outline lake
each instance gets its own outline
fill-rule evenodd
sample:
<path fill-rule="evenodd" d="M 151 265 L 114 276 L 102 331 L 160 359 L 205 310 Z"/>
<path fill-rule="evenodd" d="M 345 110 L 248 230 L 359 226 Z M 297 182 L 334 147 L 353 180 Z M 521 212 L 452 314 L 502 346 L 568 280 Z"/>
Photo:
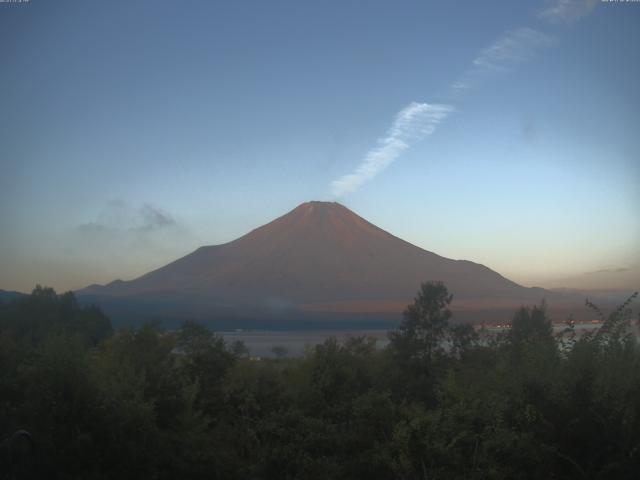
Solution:
<path fill-rule="evenodd" d="M 322 343 L 330 337 L 334 337 L 343 342 L 346 338 L 366 335 L 377 339 L 377 348 L 383 348 L 388 344 L 387 329 L 328 329 L 326 330 L 292 330 L 284 331 L 250 330 L 225 331 L 219 332 L 227 342 L 242 341 L 249 350 L 251 356 L 272 358 L 276 356 L 273 351 L 273 347 L 283 347 L 289 357 L 298 357 L 304 355 L 305 349 Z M 578 337 L 588 331 L 599 328 L 601 324 L 585 323 L 577 323 L 575 327 Z M 506 331 L 506 328 L 490 327 L 486 329 L 489 334 L 496 334 Z M 563 324 L 554 324 L 554 334 L 559 333 L 567 326 Z M 634 330 L 638 337 L 637 325 Z"/>

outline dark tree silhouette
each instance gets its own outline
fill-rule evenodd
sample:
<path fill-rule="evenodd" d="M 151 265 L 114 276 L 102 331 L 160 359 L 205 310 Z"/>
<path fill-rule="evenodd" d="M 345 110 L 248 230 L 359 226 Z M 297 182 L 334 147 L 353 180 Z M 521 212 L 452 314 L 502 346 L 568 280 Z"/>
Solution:
<path fill-rule="evenodd" d="M 414 303 L 408 306 L 404 313 L 404 319 L 398 330 L 389 334 L 391 346 L 399 357 L 408 361 L 419 361 L 430 360 L 436 352 L 440 350 L 440 342 L 444 339 L 448 326 L 448 322 L 452 315 L 448 307 L 453 297 L 442 282 L 426 282 L 422 284 Z"/>

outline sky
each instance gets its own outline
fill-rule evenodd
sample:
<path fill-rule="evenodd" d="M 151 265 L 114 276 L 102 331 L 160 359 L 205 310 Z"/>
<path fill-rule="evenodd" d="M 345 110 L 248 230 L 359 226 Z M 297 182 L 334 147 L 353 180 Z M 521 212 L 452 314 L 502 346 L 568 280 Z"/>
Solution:
<path fill-rule="evenodd" d="M 136 277 L 203 246 L 228 242 L 310 200 L 338 201 L 376 225 L 416 245 L 447 257 L 479 262 L 526 286 L 639 289 L 640 279 L 640 2 L 553 1 L 298 1 L 29 1 L 0 3 L 0 289 L 28 291 L 38 283 L 63 290 Z"/>

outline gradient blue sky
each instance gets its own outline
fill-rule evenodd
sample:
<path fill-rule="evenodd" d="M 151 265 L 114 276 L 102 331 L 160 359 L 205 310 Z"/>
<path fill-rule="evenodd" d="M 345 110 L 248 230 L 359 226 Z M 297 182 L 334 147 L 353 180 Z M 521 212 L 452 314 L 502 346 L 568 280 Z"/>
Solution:
<path fill-rule="evenodd" d="M 639 288 L 640 278 L 640 3 L 579 2 L 572 0 L 523 2 L 353 1 L 32 1 L 18 4 L 0 3 L 0 289 L 30 290 L 37 281 L 61 290 L 137 276 L 204 245 L 227 242 L 309 200 L 337 200 L 377 225 L 417 245 L 441 255 L 478 261 L 525 285 Z M 391 138 L 404 141 L 401 152 L 376 154 L 374 171 L 347 193 L 336 191 L 334 182 L 356 171 Z M 444 118 L 400 125 L 400 137 L 393 136 L 394 119 L 413 102 L 449 107 Z"/>

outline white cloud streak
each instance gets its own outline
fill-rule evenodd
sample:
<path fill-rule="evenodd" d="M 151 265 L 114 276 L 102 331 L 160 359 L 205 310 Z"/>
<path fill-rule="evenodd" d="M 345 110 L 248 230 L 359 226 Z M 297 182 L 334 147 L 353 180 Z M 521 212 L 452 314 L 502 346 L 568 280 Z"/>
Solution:
<path fill-rule="evenodd" d="M 489 70 L 503 70 L 508 69 L 518 63 L 530 60 L 537 49 L 550 46 L 554 43 L 553 37 L 528 27 L 523 27 L 508 32 L 492 45 L 486 48 L 474 59 L 473 64 L 475 68 Z"/>
<path fill-rule="evenodd" d="M 596 7 L 598 0 L 551 0 L 547 2 L 548 6 L 539 13 L 540 18 L 553 22 L 558 22 L 571 23 L 588 14 Z"/>
<path fill-rule="evenodd" d="M 555 43 L 554 37 L 529 27 L 523 27 L 507 32 L 492 44 L 481 51 L 472 62 L 471 66 L 462 77 L 451 84 L 451 89 L 454 97 L 459 97 L 486 79 L 496 74 L 509 72 L 518 64 L 531 60 L 538 50 L 551 46 Z"/>
<path fill-rule="evenodd" d="M 354 191 L 373 178 L 385 169 L 415 142 L 433 133 L 440 122 L 444 120 L 455 109 L 449 105 L 412 102 L 397 114 L 393 123 L 386 135 L 378 140 L 376 147 L 369 151 L 353 173 L 342 176 L 331 183 L 331 189 L 334 196 L 339 197 Z"/>
<path fill-rule="evenodd" d="M 353 192 L 384 170 L 415 142 L 433 133 L 440 122 L 455 110 L 451 105 L 419 103 L 413 102 L 397 114 L 393 124 L 385 136 L 379 139 L 375 148 L 370 150 L 354 172 L 343 176 L 331 182 L 331 189 L 334 196 L 338 197 Z M 509 72 L 517 65 L 532 59 L 540 49 L 552 46 L 555 42 L 555 37 L 529 27 L 522 27 L 507 32 L 494 43 L 481 51 L 473 61 L 471 66 L 463 76 L 451 84 L 451 97 L 458 99 L 483 80 L 496 74 Z M 569 21 L 589 13 L 595 7 L 595 0 L 552 0 L 547 8 L 539 16 L 549 19 L 555 18 Z"/>

